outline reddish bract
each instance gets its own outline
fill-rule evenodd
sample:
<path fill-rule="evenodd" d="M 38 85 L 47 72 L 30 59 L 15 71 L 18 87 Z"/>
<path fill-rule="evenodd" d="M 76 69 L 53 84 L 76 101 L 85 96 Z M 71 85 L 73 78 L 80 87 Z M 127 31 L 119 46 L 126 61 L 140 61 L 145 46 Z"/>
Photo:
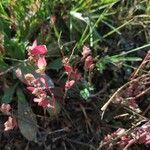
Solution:
<path fill-rule="evenodd" d="M 0 111 L 2 111 L 4 113 L 8 113 L 9 112 L 11 108 L 10 104 L 7 104 L 3 103 L 0 107 Z"/>
<path fill-rule="evenodd" d="M 38 98 L 34 98 L 33 101 L 38 103 L 38 105 L 43 107 L 47 107 L 49 103 L 49 100 L 47 99 Z"/>
<path fill-rule="evenodd" d="M 15 128 L 17 125 L 16 119 L 13 117 L 9 116 L 7 121 L 4 123 L 4 127 L 5 127 L 4 131 L 7 131 Z"/>
<path fill-rule="evenodd" d="M 40 45 L 36 46 L 32 49 L 30 50 L 31 54 L 36 55 L 45 55 L 47 52 L 48 51 L 45 45 Z"/>
<path fill-rule="evenodd" d="M 83 53 L 82 51 L 83 58 L 87 57 L 90 53 L 91 55 L 91 51 L 89 47 L 85 46 L 83 48 Z"/>
<path fill-rule="evenodd" d="M 85 60 L 84 68 L 87 72 L 88 70 L 91 71 L 93 69 L 94 65 L 93 61 L 93 57 L 92 56 L 88 56 Z"/>
<path fill-rule="evenodd" d="M 47 64 L 46 60 L 44 56 L 43 56 L 39 58 L 37 64 L 38 68 L 41 69 L 45 68 Z"/>
<path fill-rule="evenodd" d="M 71 88 L 75 83 L 75 80 L 69 80 L 71 81 L 67 81 L 65 85 L 65 89 L 67 90 Z"/>
<path fill-rule="evenodd" d="M 64 68 L 67 73 L 70 74 L 73 72 L 73 68 L 72 67 L 68 65 L 64 65 Z"/>

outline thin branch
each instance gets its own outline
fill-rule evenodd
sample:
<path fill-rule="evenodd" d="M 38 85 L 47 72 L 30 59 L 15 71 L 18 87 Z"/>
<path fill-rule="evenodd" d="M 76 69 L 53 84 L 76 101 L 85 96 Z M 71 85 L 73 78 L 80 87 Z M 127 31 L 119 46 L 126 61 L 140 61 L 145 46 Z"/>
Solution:
<path fill-rule="evenodd" d="M 102 118 L 103 118 L 104 113 L 111 102 L 114 100 L 115 96 L 119 94 L 123 89 L 132 84 L 135 82 L 138 82 L 140 79 L 145 78 L 148 76 L 150 76 L 150 74 L 145 74 L 141 76 L 130 81 L 126 83 L 117 90 L 110 98 L 102 107 L 101 110 L 103 111 Z"/>

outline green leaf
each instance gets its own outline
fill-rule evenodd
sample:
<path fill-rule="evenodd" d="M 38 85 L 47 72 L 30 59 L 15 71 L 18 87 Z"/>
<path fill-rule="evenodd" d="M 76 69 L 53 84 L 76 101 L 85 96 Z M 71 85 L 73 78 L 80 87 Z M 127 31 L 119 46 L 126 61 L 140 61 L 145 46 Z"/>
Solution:
<path fill-rule="evenodd" d="M 4 62 L 4 61 L 2 57 L 0 55 L 0 70 L 3 71 L 4 71 L 10 67 Z"/>
<path fill-rule="evenodd" d="M 122 56 L 118 57 L 112 56 L 111 59 L 113 63 L 121 62 L 128 61 L 142 61 L 142 59 L 138 57 L 120 57 Z"/>
<path fill-rule="evenodd" d="M 103 72 L 106 68 L 109 63 L 111 63 L 111 61 L 112 61 L 110 56 L 105 56 L 105 57 L 100 59 L 96 64 L 97 70 L 101 72 L 99 73 L 103 73 Z"/>
<path fill-rule="evenodd" d="M 10 103 L 13 99 L 13 95 L 18 84 L 17 82 L 14 86 L 12 86 L 5 90 L 4 94 L 2 98 L 1 103 Z"/>
<path fill-rule="evenodd" d="M 17 41 L 19 40 L 14 38 L 10 40 L 7 40 L 5 43 L 7 42 L 6 46 L 8 55 L 12 58 L 19 59 L 23 59 L 21 60 L 25 59 L 25 43 Z"/>
<path fill-rule="evenodd" d="M 37 136 L 38 128 L 37 121 L 35 115 L 32 110 L 25 98 L 25 96 L 21 89 L 18 88 L 17 90 L 18 104 L 18 125 L 20 130 L 24 137 L 30 141 L 38 142 L 37 141 Z"/>
<path fill-rule="evenodd" d="M 109 4 L 117 2 L 119 0 L 101 0 L 101 3 L 104 4 Z"/>
<path fill-rule="evenodd" d="M 0 5 L 0 11 L 1 15 L 5 16 L 6 18 L 8 16 L 5 10 L 4 9 L 3 5 L 2 4 L 1 2 Z"/>
<path fill-rule="evenodd" d="M 62 60 L 63 59 L 59 58 L 53 61 L 53 62 L 49 64 L 47 68 L 50 69 L 57 70 L 57 71 L 62 68 L 63 64 L 62 65 Z"/>

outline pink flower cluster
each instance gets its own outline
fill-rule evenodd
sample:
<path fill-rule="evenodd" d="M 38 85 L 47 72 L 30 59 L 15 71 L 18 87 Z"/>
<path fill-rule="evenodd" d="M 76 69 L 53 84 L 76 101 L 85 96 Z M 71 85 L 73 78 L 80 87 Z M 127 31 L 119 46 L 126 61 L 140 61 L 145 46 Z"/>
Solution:
<path fill-rule="evenodd" d="M 116 143 L 115 144 L 111 142 L 108 147 L 107 150 L 109 150 L 113 149 L 116 145 L 120 147 L 121 148 L 126 149 L 130 147 L 132 145 L 137 143 L 140 144 L 150 144 L 150 121 L 147 122 L 143 125 L 140 127 L 135 128 L 130 134 L 123 134 L 125 133 L 125 129 L 121 128 L 118 129 L 118 130 L 111 134 L 109 134 L 104 138 L 104 142 L 106 142 L 110 141 L 119 136 L 121 136 L 119 141 Z"/>
<path fill-rule="evenodd" d="M 75 83 L 75 82 L 80 80 L 82 78 L 80 72 L 79 74 L 78 69 L 74 68 L 70 65 L 69 60 L 68 58 L 65 58 L 63 64 L 64 62 L 64 68 L 67 74 L 68 78 L 67 82 L 66 80 L 65 89 L 66 91 L 72 87 Z"/>
<path fill-rule="evenodd" d="M 48 86 L 48 82 L 45 75 L 41 75 L 40 77 L 36 78 L 35 78 L 33 74 L 27 73 L 29 74 L 27 74 L 24 76 L 27 84 L 28 85 L 27 89 L 34 95 L 35 95 L 35 99 L 34 97 L 33 101 L 38 103 L 39 106 L 46 107 L 52 107 L 54 106 L 50 105 L 49 99 L 51 98 L 48 95 L 46 90 L 49 90 L 51 95 L 52 95 L 53 99 L 54 98 L 53 94 L 50 90 L 49 88 L 51 87 Z"/>
<path fill-rule="evenodd" d="M 141 144 L 150 144 L 150 121 L 147 122 L 140 127 L 136 128 L 133 132 L 132 134 L 132 138 L 136 138 L 138 143 Z"/>
<path fill-rule="evenodd" d="M 48 107 L 53 107 L 51 108 L 55 107 L 50 104 L 50 96 L 48 96 L 48 91 L 52 98 L 52 102 L 56 101 L 55 100 L 55 98 L 53 94 L 50 89 L 51 88 L 53 87 L 53 82 L 49 83 L 50 78 L 45 74 L 46 65 L 47 65 L 45 57 L 47 53 L 47 49 L 45 45 L 37 45 L 37 43 L 35 40 L 33 44 L 28 50 L 28 58 L 29 62 L 35 66 L 39 68 L 36 71 L 36 72 L 24 74 L 22 73 L 21 69 L 18 68 L 16 71 L 16 74 L 19 79 L 27 85 L 27 89 L 36 97 L 33 100 L 33 101 L 38 103 L 39 106 Z"/>
<path fill-rule="evenodd" d="M 10 104 L 7 104 L 3 103 L 0 107 L 0 111 L 8 115 L 10 115 L 8 118 L 8 119 L 4 124 L 4 131 L 7 131 L 13 129 L 17 126 L 16 118 L 13 116 L 12 117 L 10 112 L 11 108 Z"/>
<path fill-rule="evenodd" d="M 83 47 L 82 57 L 83 55 L 82 59 L 84 59 L 84 67 L 85 71 L 92 71 L 94 67 L 94 64 L 93 57 L 92 57 L 90 48 L 86 46 Z"/>
<path fill-rule="evenodd" d="M 77 81 L 81 79 L 82 79 L 82 77 L 77 68 L 73 68 L 69 62 L 69 58 L 65 58 L 63 61 L 64 65 L 64 68 L 68 76 L 68 79 L 65 85 L 65 89 L 66 91 L 72 87 L 75 83 Z M 89 49 L 86 45 L 85 47 L 84 45 L 82 53 L 82 59 L 80 60 L 84 60 L 84 70 L 87 71 L 92 71 L 94 67 L 94 65 L 93 56 L 92 58 L 90 47 Z"/>

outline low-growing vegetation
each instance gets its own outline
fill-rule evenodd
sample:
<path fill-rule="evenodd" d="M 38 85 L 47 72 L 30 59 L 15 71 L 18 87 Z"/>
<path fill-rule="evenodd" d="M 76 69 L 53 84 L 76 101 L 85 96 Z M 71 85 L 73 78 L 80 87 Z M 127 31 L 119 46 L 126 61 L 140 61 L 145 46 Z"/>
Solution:
<path fill-rule="evenodd" d="M 149 149 L 150 141 L 150 100 L 149 96 L 150 88 L 150 31 L 149 27 L 150 23 L 150 2 L 145 0 L 45 0 L 1 0 L 0 5 L 0 110 L 1 114 L 0 119 L 0 149 L 15 149 L 19 150 L 26 149 L 47 149 L 81 150 L 122 149 L 140 149 L 144 150 Z"/>

